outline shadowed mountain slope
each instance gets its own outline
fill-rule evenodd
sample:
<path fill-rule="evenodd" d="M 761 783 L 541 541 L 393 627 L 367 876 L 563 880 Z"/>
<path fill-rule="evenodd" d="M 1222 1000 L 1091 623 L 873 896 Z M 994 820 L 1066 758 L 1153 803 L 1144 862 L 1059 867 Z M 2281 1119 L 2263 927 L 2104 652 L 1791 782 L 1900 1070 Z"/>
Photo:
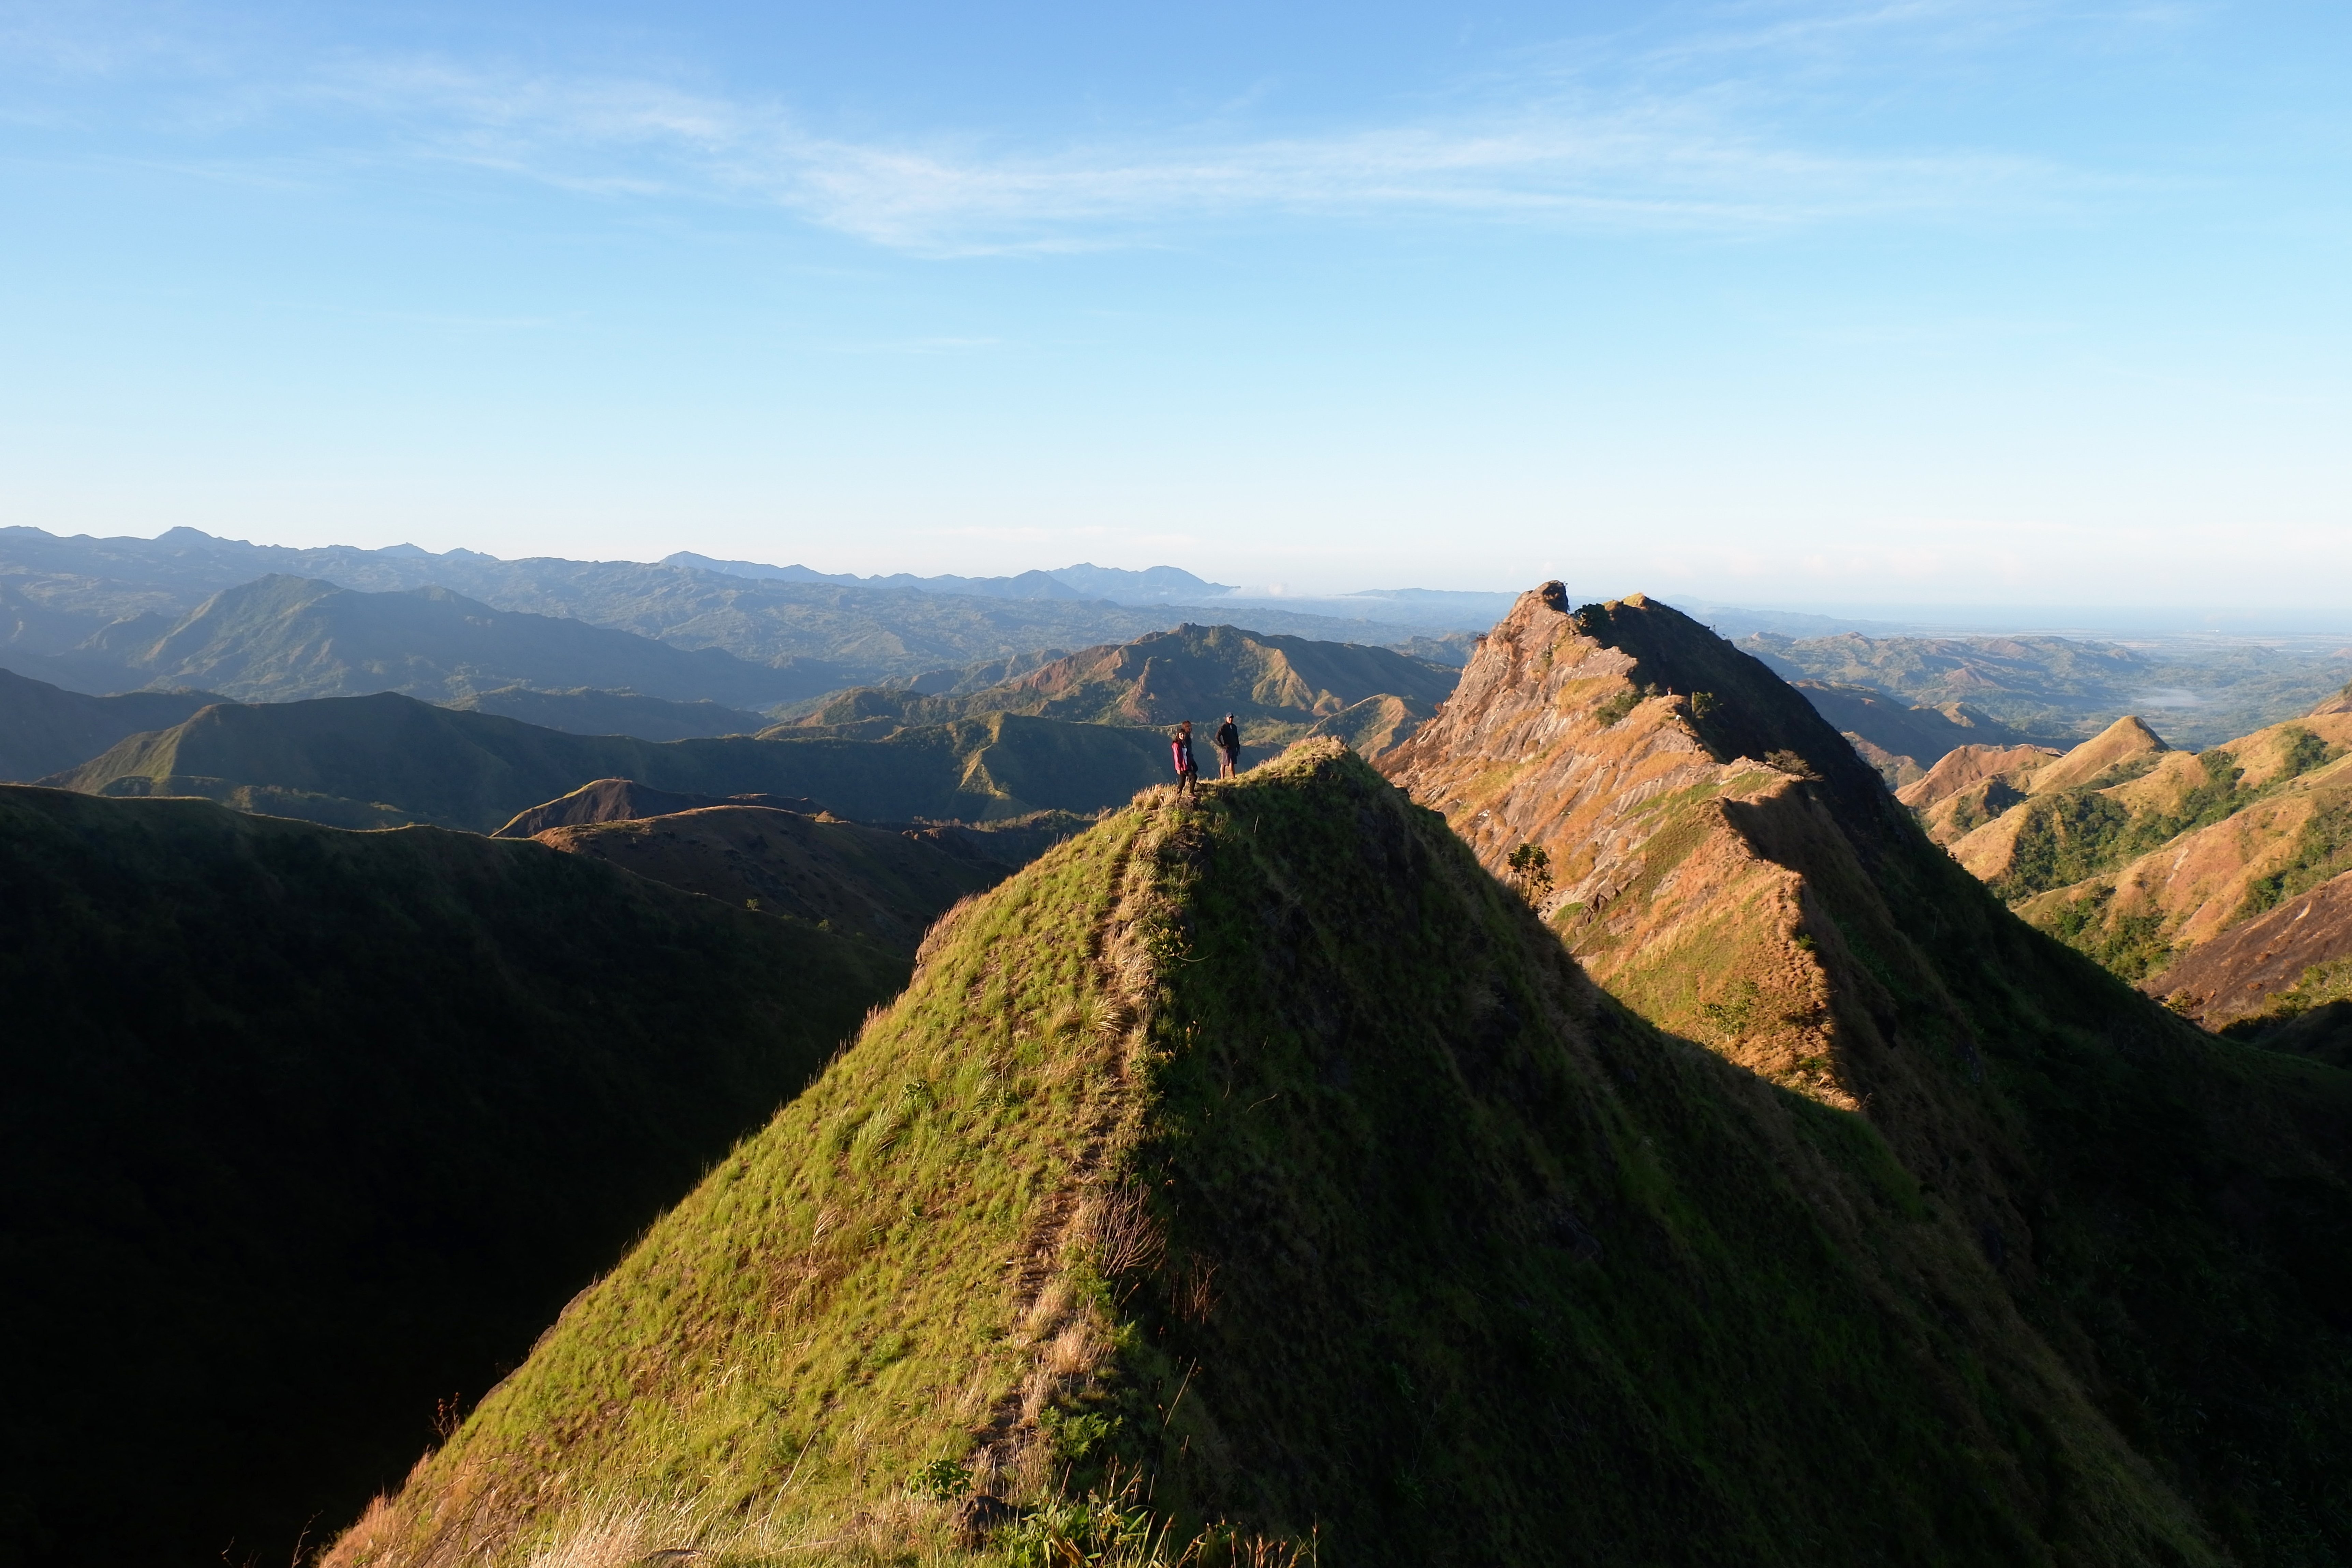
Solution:
<path fill-rule="evenodd" d="M 1521 904 L 1481 872 L 1451 833 L 1334 744 L 1315 742 L 1192 805 L 1159 790 L 977 900 L 930 937 L 910 990 L 564 1318 L 446 1447 L 337 1544 L 330 1563 L 500 1564 L 701 1551 L 740 1563 L 951 1560 L 950 1508 L 908 1489 L 908 1477 L 1001 1500 L 961 1517 L 1004 1523 L 1003 1561 L 1091 1561 L 1104 1536 L 1056 1500 L 1122 1475 L 1147 1483 L 1178 1544 L 1206 1518 L 1316 1543 L 1318 1561 L 1353 1563 L 2219 1563 L 2220 1552 L 2018 1318 L 1963 1214 L 1897 1167 L 1865 1121 L 1771 1089 L 1607 1005 Z M 2158 1018 L 2164 1053 L 2202 1049 L 2186 1026 Z"/>
<path fill-rule="evenodd" d="M 571 735 L 488 714 L 459 712 L 388 693 L 370 697 L 206 709 L 174 729 L 127 739 L 96 760 L 47 781 L 64 788 L 105 795 L 194 795 L 257 803 L 255 809 L 366 826 L 409 819 L 490 833 L 520 813 L 599 779 L 629 778 L 658 790 L 717 797 L 751 793 L 804 797 L 841 816 L 867 820 L 996 819 L 1048 808 L 1093 813 L 1165 776 L 1165 745 L 1152 733 L 1007 714 L 905 731 L 880 741 L 811 736 L 728 737 L 655 743 L 626 737 Z"/>
<path fill-rule="evenodd" d="M 837 732 L 887 734 L 894 726 L 944 722 L 1002 711 L 1110 725 L 1167 727 L 1191 718 L 1203 740 L 1228 710 L 1235 714 L 1247 746 L 1284 743 L 1362 703 L 1389 700 L 1347 728 L 1376 742 L 1424 719 L 1455 685 L 1457 670 L 1385 648 L 1250 633 L 1234 627 L 1187 626 L 1126 643 L 1088 648 L 978 692 L 925 697 L 909 691 L 865 689 L 845 692 L 796 722 L 803 727 L 831 727 Z"/>
<path fill-rule="evenodd" d="M 9 1017 L 0 1035 L 0 1252 L 9 1266 L 0 1325 L 18 1349 L 0 1423 L 0 1559 L 53 1564 L 276 1563 L 358 1507 L 431 1442 L 436 1400 L 478 1398 L 576 1291 L 743 1131 L 762 1122 L 905 977 L 905 960 L 876 945 L 714 904 L 543 847 L 424 828 L 365 835 L 235 814 L 201 801 L 113 801 L 10 785 L 0 798 L 0 988 Z"/>
<path fill-rule="evenodd" d="M 1864 1114 L 1924 1189 L 1964 1216 L 2019 1312 L 2148 1460 L 2189 1496 L 2242 1560 L 2336 1561 L 2352 1549 L 2346 1488 L 2332 1468 L 2352 1440 L 2352 1353 L 2336 1294 L 2352 1277 L 2345 1231 L 2347 1080 L 2268 1053 L 2213 1043 L 2014 917 L 1919 831 L 1840 735 L 1770 671 L 1674 611 L 1637 597 L 1570 614 L 1562 600 L 1530 594 L 1490 637 L 1446 710 L 1383 766 L 1418 799 L 1442 809 L 1492 870 L 1525 843 L 1544 848 L 1561 885 L 1540 907 L 1607 990 L 1645 1016 L 1794 1090 Z"/>
<path fill-rule="evenodd" d="M 104 697 L 89 696 L 0 668 L 0 781 L 30 781 L 93 758 L 129 735 L 176 724 L 219 698 L 205 692 L 133 692 Z"/>
<path fill-rule="evenodd" d="M 768 716 L 703 700 L 679 702 L 632 692 L 584 689 L 553 691 L 510 686 L 467 695 L 447 704 L 460 710 L 488 712 L 571 733 L 625 735 L 655 742 L 753 733 L 771 725 Z"/>
<path fill-rule="evenodd" d="M 909 833 L 758 805 L 714 805 L 667 815 L 545 828 L 534 835 L 539 842 L 735 906 L 794 916 L 866 936 L 911 957 L 927 927 L 960 899 L 994 886 L 1015 868 L 966 846 L 980 835 Z"/>

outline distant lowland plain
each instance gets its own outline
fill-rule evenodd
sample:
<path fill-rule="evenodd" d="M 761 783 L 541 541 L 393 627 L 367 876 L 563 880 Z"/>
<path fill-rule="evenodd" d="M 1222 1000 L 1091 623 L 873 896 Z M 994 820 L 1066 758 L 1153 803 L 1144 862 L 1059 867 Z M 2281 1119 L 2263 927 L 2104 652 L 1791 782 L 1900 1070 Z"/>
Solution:
<path fill-rule="evenodd" d="M 0 1563 L 554 1568 L 803 1564 L 2175 1563 L 2352 1563 L 2352 637 L 1888 625 L 1574 590 L 1258 595 L 1170 566 L 864 577 L 680 552 L 652 563 L 249 544 L 179 528 L 149 541 L 0 529 L 0 1168 L 16 1384 L 0 1420 Z M 1172 770 L 1186 721 L 1199 777 Z"/>

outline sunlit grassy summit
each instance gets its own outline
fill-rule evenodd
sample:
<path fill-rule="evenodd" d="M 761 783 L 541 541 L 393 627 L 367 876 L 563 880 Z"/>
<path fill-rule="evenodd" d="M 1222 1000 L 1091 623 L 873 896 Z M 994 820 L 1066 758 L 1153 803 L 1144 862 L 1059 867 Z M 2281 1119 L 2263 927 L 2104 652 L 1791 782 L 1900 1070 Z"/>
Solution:
<path fill-rule="evenodd" d="M 448 1443 L 337 1543 L 335 1564 L 632 1561 L 695 1549 L 734 1562 L 1046 1561 L 1049 1542 L 1134 1562 L 1234 1532 L 1339 1562 L 2222 1563 L 2227 1553 L 2164 1459 L 2150 1460 L 2035 1324 L 2051 1310 L 2011 1283 L 1970 1215 L 1895 1155 L 1870 1119 L 1778 1087 L 1640 1021 L 1590 984 L 1559 940 L 1446 827 L 1332 742 L 1314 742 L 1194 803 L 1158 789 L 951 915 L 929 939 L 913 984 L 805 1093 L 728 1158 L 560 1321 Z M 2187 1050 L 2188 1027 L 2138 1002 L 2162 1060 Z"/>

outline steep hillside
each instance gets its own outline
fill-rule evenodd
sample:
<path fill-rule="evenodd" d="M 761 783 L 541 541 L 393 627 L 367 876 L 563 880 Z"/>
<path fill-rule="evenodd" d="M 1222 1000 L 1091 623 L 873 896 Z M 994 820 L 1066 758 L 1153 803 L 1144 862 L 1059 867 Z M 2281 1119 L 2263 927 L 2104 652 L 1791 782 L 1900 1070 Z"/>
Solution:
<path fill-rule="evenodd" d="M 744 1563 L 958 1560 L 950 1530 L 997 1528 L 996 1562 L 1137 1561 L 1158 1528 L 1171 1563 L 1207 1520 L 1312 1545 L 1314 1561 L 1367 1564 L 1592 1563 L 2220 1563 L 2219 1546 L 2023 1321 L 1963 1209 L 1897 1166 L 1866 1121 L 1774 1089 L 1606 1004 L 1521 904 L 1480 872 L 1454 837 L 1333 744 L 1314 742 L 1191 805 L 1157 792 L 975 902 L 931 939 L 910 990 L 763 1133 L 747 1142 L 563 1320 L 446 1446 L 336 1545 L 333 1564 L 717 1560 Z M 2145 1005 L 2159 1059 L 2203 1059 L 2194 1032 Z M 2338 1100 L 2337 1074 L 2286 1064 Z M 1135 1510 L 1071 1505 L 1093 1488 Z"/>
<path fill-rule="evenodd" d="M 703 739 L 656 743 L 625 737 L 570 735 L 487 714 L 459 712 L 388 693 L 371 697 L 206 709 L 174 729 L 130 738 L 91 762 L 46 781 L 65 788 L 104 795 L 194 795 L 241 804 L 239 790 L 260 809 L 331 821 L 421 821 L 490 833 L 523 811 L 602 778 L 634 779 L 656 789 L 717 797 L 750 793 L 804 797 L 838 815 L 864 820 L 999 819 L 1046 808 L 1093 813 L 1165 776 L 1164 745 L 1154 733 L 1008 715 L 904 731 L 880 742 L 815 735 Z"/>
<path fill-rule="evenodd" d="M 1558 888 L 1527 889 L 1602 986 L 1647 1017 L 1787 1088 L 1865 1116 L 1905 1168 L 1966 1218 L 2021 1313 L 2149 1461 L 2188 1492 L 2243 1560 L 2333 1561 L 2352 1551 L 2339 1485 L 2311 1458 L 2352 1437 L 2352 1380 L 2332 1285 L 2351 1260 L 2332 1221 L 2294 1217 L 2305 1201 L 2341 1205 L 2346 1081 L 2264 1052 L 2215 1045 L 2016 919 L 1920 832 L 1843 739 L 1771 672 L 1680 615 L 1639 597 L 1571 613 L 1558 595 L 1531 595 L 1491 636 L 1444 711 L 1383 765 L 1417 799 L 1441 809 L 1490 869 L 1507 876 L 1522 845 L 1544 850 Z M 2221 1218 L 2238 1193 L 2261 1193 L 2262 1219 Z"/>
<path fill-rule="evenodd" d="M 905 689 L 863 689 L 842 693 L 795 722 L 840 733 L 887 734 L 898 726 L 945 722 L 1003 711 L 1102 724 L 1167 727 L 1189 718 L 1205 736 L 1227 711 L 1235 714 L 1247 747 L 1285 744 L 1360 703 L 1375 703 L 1345 728 L 1373 743 L 1407 732 L 1454 689 L 1458 670 L 1383 648 L 1248 633 L 1234 627 L 1187 626 L 1126 643 L 1088 648 L 979 691 L 929 696 Z"/>
<path fill-rule="evenodd" d="M 88 696 L 0 668 L 0 781 L 31 781 L 93 758 L 129 735 L 176 724 L 218 699 L 205 691 L 134 692 L 110 696 Z"/>
<path fill-rule="evenodd" d="M 1897 798 L 1918 812 L 1931 839 L 1951 846 L 1955 858 L 1983 880 L 2007 878 L 2015 865 L 2020 833 L 2029 822 L 2048 823 L 2058 817 L 2072 817 L 2080 792 L 2101 790 L 2137 779 L 2156 769 L 2172 749 L 2138 717 L 2126 715 L 2088 741 L 2053 755 L 2039 748 L 1964 748 L 1946 760 L 1954 764 L 1939 783 L 1924 777 L 1916 787 L 1898 792 Z M 2050 798 L 2031 812 L 2012 815 L 2011 809 L 2036 795 Z M 1966 788 L 1952 787 L 1964 778 L 1971 781 Z M 2180 776 L 2177 763 L 2167 778 Z"/>
<path fill-rule="evenodd" d="M 966 847 L 965 838 L 926 836 L 763 806 L 727 805 L 637 819 L 551 827 L 533 836 L 550 847 L 610 863 L 644 877 L 740 907 L 819 921 L 827 929 L 857 932 L 911 957 L 929 924 L 960 900 L 1002 881 L 1014 867 Z"/>
<path fill-rule="evenodd" d="M 905 976 L 905 960 L 877 946 L 696 899 L 572 856 L 429 828 L 365 835 L 236 815 L 200 801 L 113 801 L 10 785 L 0 798 L 0 986 L 8 1019 L 0 1035 L 0 1252 L 8 1261 L 0 1326 L 17 1351 L 0 1421 L 0 1560 L 43 1564 L 279 1563 L 399 1473 L 432 1438 L 437 1402 L 477 1400 L 562 1305 L 744 1131 L 761 1123 Z"/>
<path fill-rule="evenodd" d="M 2203 810 L 2129 810 L 2147 803 L 2126 800 L 2113 812 L 2095 815 L 2095 798 L 2084 801 L 2079 817 L 2056 819 L 2046 833 L 2021 832 L 2020 842 L 2047 860 L 2019 855 L 2011 880 L 2032 887 L 2019 873 L 2048 864 L 2042 880 L 2059 884 L 2017 900 L 2020 914 L 2094 956 L 2128 980 L 2139 980 L 2235 926 L 2352 868 L 2352 757 L 2343 756 L 2283 778 L 2260 779 L 2253 768 L 2239 769 L 2229 748 L 2200 754 Z M 2144 844 L 2151 847 L 2110 871 L 2097 871 Z M 2076 869 L 2094 872 L 2077 880 L 2063 879 Z M 2336 723 L 2352 734 L 2352 715 Z M 2126 792 L 2102 792 L 2109 800 Z"/>
<path fill-rule="evenodd" d="M 494 713 L 545 728 L 583 734 L 619 734 L 655 742 L 752 733 L 768 727 L 773 721 L 766 716 L 706 700 L 682 702 L 630 692 L 584 689 L 553 691 L 510 686 L 470 694 L 447 704 L 460 710 Z"/>
<path fill-rule="evenodd" d="M 202 686 L 240 700 L 280 701 L 391 690 L 444 700 L 516 685 L 561 689 L 624 688 L 657 698 L 761 705 L 807 696 L 837 683 L 830 668 L 805 670 L 755 664 L 714 648 L 692 652 L 642 636 L 566 618 L 498 610 L 439 586 L 383 595 L 358 592 L 321 580 L 269 575 L 214 595 L 173 626 L 128 637 L 110 632 L 110 652 L 155 682 Z"/>
<path fill-rule="evenodd" d="M 2029 920 L 2091 955 L 2128 981 L 2139 981 L 2198 943 L 2352 866 L 2352 771 L 2342 761 L 2352 748 L 2352 713 L 2322 710 L 2197 753 L 2173 750 L 2136 717 L 2125 720 L 2057 759 L 2023 758 L 2006 770 L 1998 766 L 2008 753 L 1947 758 L 1986 772 L 1985 782 L 1932 800 L 1932 779 L 1904 794 L 1936 839 Z"/>

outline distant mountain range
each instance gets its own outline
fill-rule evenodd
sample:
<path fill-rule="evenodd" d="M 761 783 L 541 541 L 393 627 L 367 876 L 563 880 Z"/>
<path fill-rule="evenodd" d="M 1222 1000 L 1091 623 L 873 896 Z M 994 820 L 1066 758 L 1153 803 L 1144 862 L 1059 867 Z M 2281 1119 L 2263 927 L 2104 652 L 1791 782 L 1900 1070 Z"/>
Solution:
<path fill-rule="evenodd" d="M 1763 630 L 1742 637 L 1738 644 L 1787 679 L 1874 689 L 1916 705 L 1944 709 L 1956 702 L 2021 736 L 2081 740 L 2095 734 L 2125 713 L 2161 713 L 2168 731 L 2186 744 L 2211 745 L 2305 710 L 2352 677 L 2352 646 L 2296 652 L 2250 644 L 2192 649 L 2173 643 L 2139 647 L 2063 637 L 1867 637 L 1853 633 L 1801 638 Z"/>
<path fill-rule="evenodd" d="M 661 564 L 767 580 L 834 584 L 846 586 L 911 589 L 929 593 L 999 598 L 1098 600 L 1120 604 L 1198 604 L 1235 592 L 1234 585 L 1211 583 L 1178 568 L 1163 565 L 1137 572 L 1083 563 L 1053 571 L 1034 570 L 1009 576 L 974 577 L 943 574 L 926 577 L 906 573 L 864 576 L 853 574 L 825 574 L 798 564 L 779 566 L 748 562 L 717 560 L 688 552 L 677 552 L 663 558 Z"/>
<path fill-rule="evenodd" d="M 440 591 L 498 612 L 552 617 L 656 640 L 685 653 L 717 652 L 785 673 L 772 684 L 802 694 L 884 681 L 954 680 L 971 665 L 1128 639 L 1187 621 L 1244 621 L 1255 631 L 1391 646 L 1458 664 L 1472 636 L 1454 619 L 1314 615 L 1261 600 L 1189 609 L 1154 596 L 1176 580 L 1201 581 L 1169 567 L 1131 574 L 1073 567 L 1082 582 L 1131 578 L 1147 585 L 1136 605 L 1088 597 L 1061 580 L 1046 597 L 1005 591 L 1005 580 L 952 580 L 969 592 L 915 586 L 770 575 L 674 564 L 499 559 L 463 550 L 435 555 L 405 545 L 383 550 L 258 546 L 176 528 L 153 540 L 66 538 L 23 527 L 0 529 L 0 666 L 73 689 L 106 693 L 159 679 L 154 646 L 217 595 L 271 576 L 314 581 L 367 595 Z M 374 651 L 348 664 L 395 658 L 419 660 L 415 689 L 459 682 L 476 691 L 498 682 L 455 651 L 431 645 Z M 682 691 L 640 685 L 642 693 L 759 704 L 734 687 Z M 527 682 L 566 689 L 620 684 L 574 670 Z"/>

